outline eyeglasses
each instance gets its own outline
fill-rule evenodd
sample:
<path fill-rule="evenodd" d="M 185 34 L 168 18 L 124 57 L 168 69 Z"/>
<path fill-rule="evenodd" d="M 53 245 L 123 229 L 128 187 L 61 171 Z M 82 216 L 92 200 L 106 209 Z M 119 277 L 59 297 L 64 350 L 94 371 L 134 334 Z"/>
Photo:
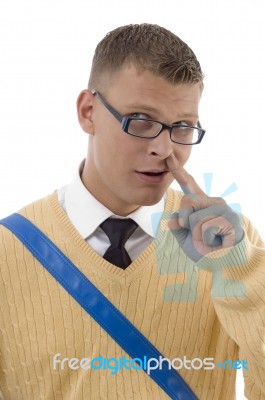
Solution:
<path fill-rule="evenodd" d="M 191 145 L 198 144 L 201 142 L 206 131 L 200 127 L 200 123 L 198 123 L 199 127 L 189 126 L 182 122 L 177 123 L 172 125 L 168 125 L 161 122 L 149 119 L 141 118 L 130 116 L 123 116 L 115 110 L 112 106 L 107 103 L 99 92 L 96 91 L 92 94 L 96 95 L 105 108 L 109 110 L 112 115 L 121 123 L 121 127 L 124 132 L 130 135 L 146 139 L 151 139 L 155 138 L 160 135 L 162 131 L 166 129 L 169 130 L 171 140 L 175 143 L 186 145 Z"/>

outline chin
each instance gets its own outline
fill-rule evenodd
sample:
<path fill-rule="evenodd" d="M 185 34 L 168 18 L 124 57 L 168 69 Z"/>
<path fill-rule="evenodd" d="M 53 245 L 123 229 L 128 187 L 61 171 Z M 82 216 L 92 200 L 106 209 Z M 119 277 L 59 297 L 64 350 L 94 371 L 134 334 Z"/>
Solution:
<path fill-rule="evenodd" d="M 151 206 L 157 204 L 163 197 L 165 193 L 149 196 L 148 195 L 139 199 L 138 203 L 136 203 L 140 205 L 138 206 Z"/>

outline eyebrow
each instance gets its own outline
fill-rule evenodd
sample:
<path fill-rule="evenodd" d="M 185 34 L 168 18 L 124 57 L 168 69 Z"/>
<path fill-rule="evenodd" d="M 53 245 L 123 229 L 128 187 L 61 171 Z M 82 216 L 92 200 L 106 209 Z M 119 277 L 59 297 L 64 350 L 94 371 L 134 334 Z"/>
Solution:
<path fill-rule="evenodd" d="M 136 105 L 130 105 L 126 107 L 133 109 L 135 109 L 133 110 L 139 109 L 151 112 L 157 113 L 158 111 L 157 109 L 144 105 L 138 104 Z"/>

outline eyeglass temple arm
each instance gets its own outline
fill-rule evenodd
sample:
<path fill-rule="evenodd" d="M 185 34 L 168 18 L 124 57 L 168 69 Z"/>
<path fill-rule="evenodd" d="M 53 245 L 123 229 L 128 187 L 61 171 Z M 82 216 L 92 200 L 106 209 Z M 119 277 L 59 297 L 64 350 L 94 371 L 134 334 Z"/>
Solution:
<path fill-rule="evenodd" d="M 115 109 L 105 102 L 104 98 L 103 98 L 99 92 L 95 91 L 91 93 L 97 96 L 100 101 L 112 114 L 119 122 L 122 122 L 123 118 L 124 117 L 115 110 Z"/>

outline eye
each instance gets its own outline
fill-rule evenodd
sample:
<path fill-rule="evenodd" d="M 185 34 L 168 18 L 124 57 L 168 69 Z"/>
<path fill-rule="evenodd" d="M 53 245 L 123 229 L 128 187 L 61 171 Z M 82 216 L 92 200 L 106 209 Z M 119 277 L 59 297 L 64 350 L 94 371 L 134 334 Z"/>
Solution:
<path fill-rule="evenodd" d="M 150 119 L 150 116 L 143 113 L 136 112 L 131 114 L 130 115 L 130 116 L 142 119 Z"/>
<path fill-rule="evenodd" d="M 173 125 L 192 126 L 192 124 L 186 121 L 178 121 L 173 124 Z"/>

